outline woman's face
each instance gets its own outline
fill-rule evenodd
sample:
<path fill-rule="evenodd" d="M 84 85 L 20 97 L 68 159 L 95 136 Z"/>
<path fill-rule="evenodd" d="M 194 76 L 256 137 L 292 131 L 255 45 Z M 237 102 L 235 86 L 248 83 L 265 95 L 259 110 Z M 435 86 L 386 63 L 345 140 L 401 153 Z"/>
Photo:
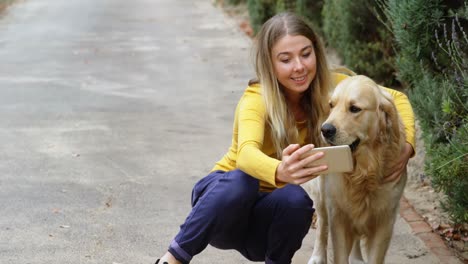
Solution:
<path fill-rule="evenodd" d="M 310 84 L 315 77 L 316 73 L 316 57 L 312 42 L 306 37 L 299 35 L 294 36 L 286 35 L 278 40 L 272 48 L 272 58 L 275 74 L 279 82 L 285 89 L 286 96 L 289 98 L 296 98 L 301 96 L 308 88 Z"/>

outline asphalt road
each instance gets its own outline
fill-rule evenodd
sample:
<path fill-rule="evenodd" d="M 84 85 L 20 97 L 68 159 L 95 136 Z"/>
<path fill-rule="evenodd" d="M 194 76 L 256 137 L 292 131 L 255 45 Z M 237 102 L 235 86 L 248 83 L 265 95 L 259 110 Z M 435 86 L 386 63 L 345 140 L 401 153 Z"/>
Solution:
<path fill-rule="evenodd" d="M 252 74 L 250 63 L 250 40 L 237 30 L 237 26 L 208 0 L 21 0 L 9 7 L 0 18 L 0 264 L 55 263 L 104 263 L 109 264 L 152 263 L 163 253 L 190 209 L 190 195 L 193 184 L 207 173 L 228 148 L 235 105 Z M 406 222 L 399 218 L 387 263 L 439 263 L 419 239 L 413 236 Z M 249 263 L 234 251 L 222 251 L 209 247 L 192 263 Z M 293 263 L 305 263 L 312 250 L 312 229 Z"/>

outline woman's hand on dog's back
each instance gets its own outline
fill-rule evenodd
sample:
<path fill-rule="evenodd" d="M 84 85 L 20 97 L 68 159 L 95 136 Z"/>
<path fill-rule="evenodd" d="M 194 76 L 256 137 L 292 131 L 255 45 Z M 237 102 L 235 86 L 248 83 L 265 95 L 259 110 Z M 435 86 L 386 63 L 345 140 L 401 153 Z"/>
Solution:
<path fill-rule="evenodd" d="M 411 158 L 414 152 L 414 150 L 411 144 L 406 142 L 405 147 L 404 147 L 397 163 L 392 169 L 392 170 L 391 174 L 385 176 L 384 179 L 383 183 L 394 182 L 392 181 L 398 182 L 403 172 L 406 170 L 409 159 Z"/>
<path fill-rule="evenodd" d="M 305 166 L 310 163 L 323 157 L 324 153 L 323 152 L 319 152 L 313 155 L 305 157 L 301 159 L 305 154 L 314 148 L 314 145 L 310 144 L 306 145 L 302 147 L 298 144 L 291 144 L 283 150 L 281 162 L 277 168 L 276 173 L 276 181 L 279 182 L 294 184 L 299 185 L 304 183 L 319 176 L 321 171 L 322 172 L 328 169 L 327 165 L 322 165 L 310 167 Z"/>

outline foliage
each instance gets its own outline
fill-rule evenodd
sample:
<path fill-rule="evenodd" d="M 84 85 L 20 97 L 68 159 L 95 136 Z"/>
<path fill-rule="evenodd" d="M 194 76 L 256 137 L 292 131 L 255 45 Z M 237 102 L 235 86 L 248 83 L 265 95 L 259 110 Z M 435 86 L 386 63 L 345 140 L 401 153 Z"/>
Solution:
<path fill-rule="evenodd" d="M 250 22 L 253 29 L 255 33 L 258 32 L 262 24 L 276 13 L 276 4 L 275 6 L 276 1 L 274 0 L 247 0 L 248 10 L 249 10 Z"/>
<path fill-rule="evenodd" d="M 450 1 L 445 2 L 441 0 L 389 0 L 385 7 L 398 48 L 396 63 L 399 71 L 398 78 L 411 87 L 409 95 L 417 115 L 421 121 L 427 152 L 426 170 L 431 177 L 433 186 L 447 194 L 447 201 L 443 201 L 443 206 L 448 212 L 455 223 L 468 223 L 468 195 L 466 191 L 468 186 L 468 54 L 468 40 L 465 29 L 468 24 L 468 9 L 467 4 L 457 5 Z"/>
<path fill-rule="evenodd" d="M 13 2 L 13 0 L 0 0 L 0 10 L 5 7 L 7 7 L 5 6 Z"/>
<path fill-rule="evenodd" d="M 325 0 L 295 0 L 295 12 L 305 18 L 314 29 L 317 33 L 318 32 L 321 36 L 323 33 L 322 29 L 323 23 L 321 12 L 322 14 L 323 7 Z"/>
<path fill-rule="evenodd" d="M 323 3 L 323 0 L 316 1 L 306 0 L 247 0 L 251 24 L 254 30 L 254 32 L 258 32 L 262 24 L 271 17 L 280 12 L 287 11 L 291 11 L 305 18 L 316 30 L 320 31 L 321 19 L 321 11 Z"/>
<path fill-rule="evenodd" d="M 443 208 L 448 212 L 452 220 L 457 223 L 468 223 L 468 178 L 467 180 L 468 172 L 468 118 L 464 118 L 462 126 L 457 129 L 451 137 L 450 144 L 438 144 L 429 149 L 428 153 L 431 158 L 427 161 L 430 175 L 433 175 L 432 180 L 433 185 L 447 194 L 447 200 L 442 203 Z"/>
<path fill-rule="evenodd" d="M 329 45 L 335 48 L 343 59 L 345 65 L 357 72 L 370 76 L 379 82 L 391 87 L 399 86 L 395 78 L 394 54 L 391 35 L 379 21 L 381 12 L 376 4 L 369 1 L 371 0 L 357 0 L 353 1 L 341 0 L 327 0 L 323 7 L 323 31 Z"/>
<path fill-rule="evenodd" d="M 228 0 L 227 3 L 231 5 L 237 5 L 243 3 L 247 2 L 245 1 L 247 0 Z"/>
<path fill-rule="evenodd" d="M 387 14 L 390 18 L 391 27 L 399 47 L 397 59 L 397 64 L 399 68 L 399 79 L 404 80 L 420 80 L 422 77 L 422 71 L 421 64 L 426 66 L 430 65 L 431 55 L 431 50 L 434 45 L 434 40 L 433 30 L 442 18 L 441 5 L 441 0 L 405 0 L 401 1 L 389 0 L 388 3 Z"/>

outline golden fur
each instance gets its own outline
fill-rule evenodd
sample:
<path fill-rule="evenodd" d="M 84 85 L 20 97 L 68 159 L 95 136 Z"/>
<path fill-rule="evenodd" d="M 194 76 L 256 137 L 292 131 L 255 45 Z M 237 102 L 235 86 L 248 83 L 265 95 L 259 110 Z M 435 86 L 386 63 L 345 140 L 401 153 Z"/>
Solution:
<path fill-rule="evenodd" d="M 385 254 L 388 248 L 392 233 L 400 198 L 406 183 L 406 172 L 398 182 L 383 183 L 384 176 L 389 175 L 391 169 L 395 164 L 405 143 L 404 127 L 399 117 L 391 96 L 383 89 L 370 79 L 364 76 L 354 76 L 346 79 L 337 86 L 330 98 L 330 113 L 327 119 L 322 125 L 322 137 L 329 145 L 351 145 L 357 142 L 359 143 L 353 151 L 354 170 L 349 173 L 323 175 L 315 179 L 304 186 L 314 200 L 317 216 L 317 233 L 314 251 L 309 264 L 327 263 L 327 243 L 328 231 L 331 235 L 334 255 L 334 263 L 362 263 L 363 259 L 361 254 L 360 245 L 361 238 L 366 238 L 366 250 L 368 263 L 378 264 L 384 262 Z M 333 136 L 325 136 L 323 128 L 332 126 L 335 130 Z"/>

